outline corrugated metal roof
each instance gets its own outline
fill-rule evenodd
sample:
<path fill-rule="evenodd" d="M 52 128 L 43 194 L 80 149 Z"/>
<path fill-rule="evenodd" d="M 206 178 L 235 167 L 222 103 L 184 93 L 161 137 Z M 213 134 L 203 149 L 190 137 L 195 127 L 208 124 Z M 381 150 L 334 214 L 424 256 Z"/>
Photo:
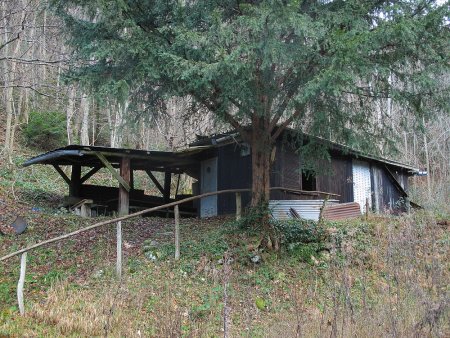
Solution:
<path fill-rule="evenodd" d="M 324 201 L 323 199 L 318 199 L 316 200 L 273 200 L 269 201 L 269 208 L 273 217 L 278 220 L 285 220 L 293 218 L 290 211 L 291 208 L 295 210 L 301 218 L 305 219 L 318 221 L 320 213 L 320 209 L 322 208 Z M 336 200 L 328 200 L 326 204 L 331 205 L 337 204 L 340 201 Z"/>
<path fill-rule="evenodd" d="M 163 171 L 168 168 L 181 171 L 186 168 L 196 165 L 197 162 L 191 155 L 198 153 L 200 151 L 195 149 L 183 152 L 176 152 L 154 151 L 119 148 L 102 147 L 94 146 L 70 145 L 34 157 L 26 161 L 23 165 L 24 167 L 36 164 L 65 165 L 80 165 L 89 167 L 104 166 L 95 153 L 100 153 L 106 157 L 113 167 L 119 167 L 120 160 L 125 157 L 131 159 L 131 165 L 134 170 L 158 170 Z"/>

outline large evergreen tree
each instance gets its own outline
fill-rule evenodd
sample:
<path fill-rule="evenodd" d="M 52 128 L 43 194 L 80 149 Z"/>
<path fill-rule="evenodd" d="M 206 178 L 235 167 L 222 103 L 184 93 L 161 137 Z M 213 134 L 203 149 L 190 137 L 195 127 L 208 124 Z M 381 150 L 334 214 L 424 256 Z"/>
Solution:
<path fill-rule="evenodd" d="M 215 0 L 160 0 L 148 1 L 126 0 L 53 0 L 53 6 L 65 21 L 76 56 L 76 62 L 69 73 L 72 78 L 99 90 L 130 89 L 133 99 L 153 113 L 158 112 L 165 100 L 174 96 L 191 98 L 231 125 L 252 148 L 253 181 L 252 206 L 268 199 L 271 155 L 275 140 L 287 126 L 363 149 L 389 139 L 385 123 L 390 118 L 381 110 L 377 110 L 375 103 L 388 98 L 420 114 L 425 114 L 424 103 L 438 94 L 445 97 L 446 88 L 438 80 L 447 73 L 449 64 L 449 6 L 429 0 Z"/>

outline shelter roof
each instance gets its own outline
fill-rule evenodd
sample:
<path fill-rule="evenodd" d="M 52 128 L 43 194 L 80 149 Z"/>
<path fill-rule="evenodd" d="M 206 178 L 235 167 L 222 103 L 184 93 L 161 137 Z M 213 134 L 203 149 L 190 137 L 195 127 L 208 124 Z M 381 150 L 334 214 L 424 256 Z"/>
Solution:
<path fill-rule="evenodd" d="M 201 150 L 195 149 L 179 152 L 154 151 L 92 146 L 70 145 L 65 147 L 50 151 L 27 160 L 23 165 L 24 167 L 36 164 L 63 165 L 79 165 L 87 167 L 100 167 L 104 165 L 98 155 L 103 155 L 113 167 L 119 168 L 121 158 L 129 158 L 133 170 L 141 170 L 164 171 L 170 170 L 173 172 L 182 172 L 198 163 L 193 156 Z"/>
<path fill-rule="evenodd" d="M 423 172 L 419 169 L 411 165 L 399 162 L 395 160 L 384 158 L 380 156 L 370 154 L 357 150 L 351 148 L 342 144 L 307 134 L 302 134 L 303 140 L 307 141 L 312 140 L 315 142 L 326 145 L 328 149 L 337 151 L 343 154 L 347 154 L 355 158 L 378 162 L 398 168 L 407 170 L 411 174 L 418 174 Z M 238 132 L 234 131 L 208 136 L 198 136 L 198 140 L 190 144 L 191 150 L 209 147 L 218 147 L 233 143 L 241 143 L 243 142 Z M 286 131 L 288 133 L 298 133 L 289 127 Z"/>

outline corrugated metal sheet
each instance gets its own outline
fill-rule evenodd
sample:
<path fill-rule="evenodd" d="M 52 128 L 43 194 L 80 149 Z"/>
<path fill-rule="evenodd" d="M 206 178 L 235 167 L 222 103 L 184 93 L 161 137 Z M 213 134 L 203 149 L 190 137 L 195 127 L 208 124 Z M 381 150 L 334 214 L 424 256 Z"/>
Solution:
<path fill-rule="evenodd" d="M 272 215 L 275 219 L 280 220 L 291 219 L 292 217 L 290 212 L 290 208 L 294 209 L 300 216 L 301 218 L 306 219 L 313 220 L 317 221 L 319 219 L 320 209 L 323 205 L 324 200 L 270 200 L 269 203 L 269 208 L 271 211 Z M 333 205 L 338 203 L 338 200 L 328 200 L 327 205 Z"/>
<path fill-rule="evenodd" d="M 352 218 L 356 218 L 361 216 L 360 205 L 355 202 L 349 202 L 351 203 L 346 203 L 330 205 L 326 206 L 323 214 L 323 218 L 329 220 L 340 220 Z"/>

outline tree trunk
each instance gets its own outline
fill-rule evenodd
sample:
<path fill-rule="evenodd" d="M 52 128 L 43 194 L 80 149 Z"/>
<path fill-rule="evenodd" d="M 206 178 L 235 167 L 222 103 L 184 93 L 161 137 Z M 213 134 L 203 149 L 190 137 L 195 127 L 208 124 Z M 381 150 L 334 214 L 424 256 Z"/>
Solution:
<path fill-rule="evenodd" d="M 267 203 L 270 196 L 270 181 L 271 157 L 272 145 L 270 141 L 270 135 L 261 135 L 261 133 L 254 133 L 252 137 L 251 151 L 252 161 L 252 193 L 251 206 L 256 207 Z"/>
<path fill-rule="evenodd" d="M 84 145 L 89 145 L 89 100 L 86 94 L 83 94 L 82 98 L 81 99 L 81 104 L 80 104 L 82 112 L 82 122 L 80 136 L 81 144 Z"/>
<path fill-rule="evenodd" d="M 253 129 L 251 137 L 252 174 L 252 193 L 251 206 L 256 214 L 255 225 L 262 226 L 263 230 L 262 245 L 269 249 L 273 249 L 277 251 L 279 248 L 279 242 L 277 236 L 273 227 L 269 220 L 268 204 L 270 197 L 270 181 L 271 165 L 273 160 L 272 156 L 272 152 L 274 145 L 268 125 L 264 120 L 260 119 L 252 126 L 259 126 Z"/>
<path fill-rule="evenodd" d="M 75 86 L 72 86 L 69 91 L 68 103 L 66 112 L 67 114 L 66 121 L 67 137 L 67 141 L 69 145 L 73 143 L 72 123 L 72 119 L 74 115 L 75 109 L 75 102 L 76 90 Z"/>

